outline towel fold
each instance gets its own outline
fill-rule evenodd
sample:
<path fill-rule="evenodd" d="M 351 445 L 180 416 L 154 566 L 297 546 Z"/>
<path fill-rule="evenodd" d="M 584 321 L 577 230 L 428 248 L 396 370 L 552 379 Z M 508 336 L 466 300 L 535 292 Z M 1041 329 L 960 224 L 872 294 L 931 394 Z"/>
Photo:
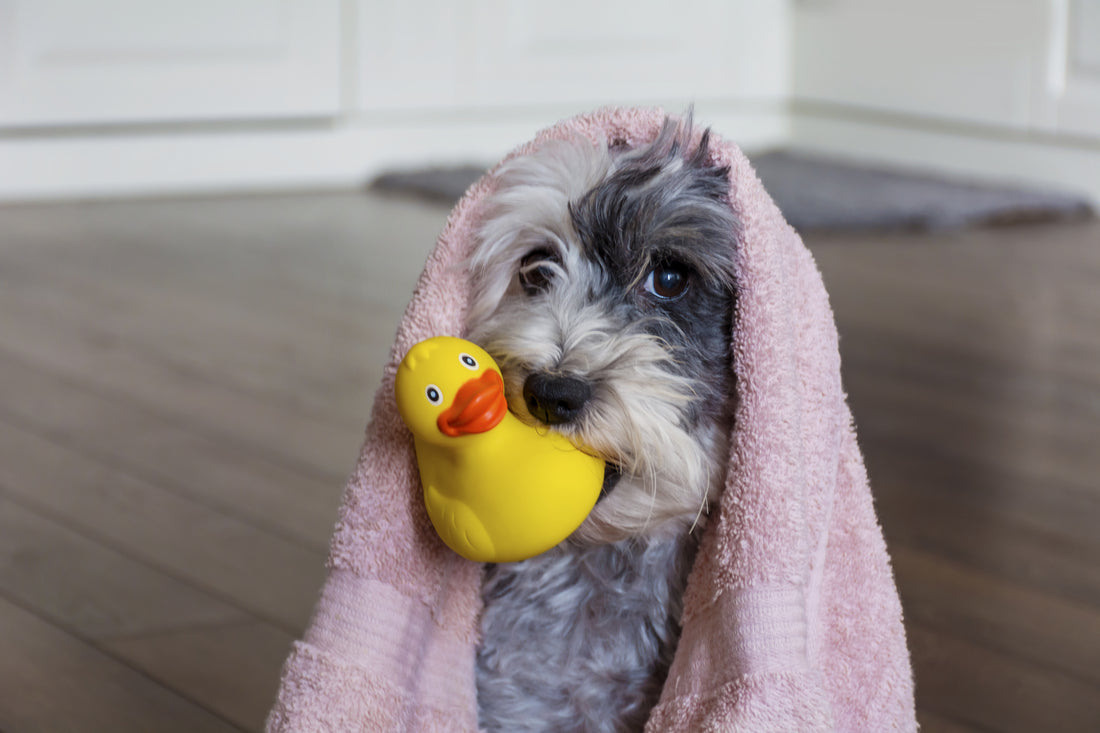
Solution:
<path fill-rule="evenodd" d="M 711 137 L 713 163 L 730 167 L 731 205 L 742 225 L 734 258 L 738 293 L 733 336 L 737 398 L 726 485 L 705 531 L 685 595 L 683 632 L 661 697 L 646 731 L 868 731 L 916 731 L 912 681 L 899 600 L 843 390 L 834 321 L 821 278 L 808 250 L 784 220 L 736 145 Z M 348 484 L 330 552 L 329 576 L 309 628 L 284 665 L 282 685 L 267 724 L 268 731 L 472 731 L 478 728 L 474 668 L 481 567 L 454 554 L 436 537 L 421 501 L 411 437 L 396 412 L 392 384 L 399 359 L 415 342 L 434 335 L 462 335 L 470 285 L 464 265 L 481 219 L 482 204 L 495 187 L 495 169 L 474 185 L 456 206 L 420 278 L 396 338 L 374 406 L 359 464 Z M 529 154 L 548 141 L 580 135 L 594 141 L 635 146 L 653 140 L 667 115 L 656 109 L 607 109 L 556 124 L 506 158 Z"/>

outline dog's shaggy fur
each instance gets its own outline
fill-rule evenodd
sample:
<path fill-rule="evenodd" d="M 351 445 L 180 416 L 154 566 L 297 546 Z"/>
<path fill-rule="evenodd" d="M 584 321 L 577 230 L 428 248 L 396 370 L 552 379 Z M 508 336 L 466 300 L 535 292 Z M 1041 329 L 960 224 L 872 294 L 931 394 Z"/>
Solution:
<path fill-rule="evenodd" d="M 731 254 L 738 227 L 728 202 L 728 170 L 710 164 L 707 132 L 693 152 L 690 116 L 684 123 L 668 120 L 653 143 L 631 150 L 578 140 L 546 144 L 533 155 L 515 158 L 502 169 L 470 265 L 475 288 L 468 319 L 469 337 L 490 352 L 502 367 L 510 408 L 524 421 L 549 425 L 607 461 L 604 491 L 594 511 L 569 540 L 548 553 L 520 563 L 490 566 L 485 575 L 478 668 L 480 722 L 488 731 L 612 731 L 640 729 L 658 697 L 678 639 L 681 597 L 694 553 L 695 533 L 724 479 L 733 390 L 730 365 L 730 340 L 734 293 Z"/>

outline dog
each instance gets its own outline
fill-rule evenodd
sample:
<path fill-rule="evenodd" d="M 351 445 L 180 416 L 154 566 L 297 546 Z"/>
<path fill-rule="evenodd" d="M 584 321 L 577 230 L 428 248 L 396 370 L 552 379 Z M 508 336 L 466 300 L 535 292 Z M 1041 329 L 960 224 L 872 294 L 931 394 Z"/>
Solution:
<path fill-rule="evenodd" d="M 730 341 L 736 296 L 732 255 L 740 225 L 729 203 L 728 169 L 710 162 L 708 128 L 696 143 L 690 111 L 683 119 L 668 118 L 653 142 L 632 148 L 620 140 L 598 145 L 584 139 L 548 142 L 532 154 L 505 162 L 484 214 L 469 266 L 473 285 L 466 332 L 501 365 L 509 407 L 523 421 L 558 431 L 606 462 L 604 486 L 593 512 L 566 541 L 545 554 L 517 563 L 487 566 L 483 582 L 477 672 L 479 723 L 487 731 L 640 731 L 659 696 L 679 638 L 682 596 L 708 510 L 724 483 L 734 400 Z"/>

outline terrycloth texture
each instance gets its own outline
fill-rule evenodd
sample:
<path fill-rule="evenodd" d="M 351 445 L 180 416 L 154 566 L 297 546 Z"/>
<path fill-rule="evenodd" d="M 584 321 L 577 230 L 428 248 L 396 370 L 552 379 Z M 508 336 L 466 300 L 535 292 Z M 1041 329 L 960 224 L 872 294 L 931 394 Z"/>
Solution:
<path fill-rule="evenodd" d="M 911 673 L 898 599 L 841 383 L 836 331 L 825 291 L 812 257 L 772 203 L 741 152 L 733 144 L 713 140 L 714 162 L 730 166 L 731 203 L 743 225 L 737 253 L 738 303 L 733 337 L 738 396 L 726 489 L 708 526 L 686 591 L 683 634 L 660 701 L 647 726 L 647 731 L 915 731 Z M 397 363 L 414 342 L 438 334 L 462 335 L 470 281 L 462 265 L 478 229 L 481 205 L 495 184 L 491 171 L 458 203 L 422 275 L 397 336 L 374 407 L 359 465 L 348 485 L 332 545 L 329 577 L 309 629 L 285 665 L 281 690 L 268 721 L 268 731 L 468 731 L 476 729 L 475 654 L 480 567 L 449 551 L 433 532 L 422 503 L 410 436 L 398 417 L 392 391 Z M 637 145 L 654 139 L 665 115 L 659 110 L 609 109 L 557 124 L 511 155 L 525 155 L 549 140 L 580 136 Z"/>

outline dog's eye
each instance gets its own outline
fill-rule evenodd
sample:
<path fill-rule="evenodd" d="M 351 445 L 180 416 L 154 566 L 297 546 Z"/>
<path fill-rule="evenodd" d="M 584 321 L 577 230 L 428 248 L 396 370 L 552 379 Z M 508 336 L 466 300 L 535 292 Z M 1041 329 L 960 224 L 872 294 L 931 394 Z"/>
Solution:
<path fill-rule="evenodd" d="M 649 272 L 644 287 L 646 291 L 660 299 L 669 300 L 675 299 L 683 295 L 689 285 L 690 273 L 689 269 L 683 265 L 673 263 L 669 264 L 659 265 Z"/>
<path fill-rule="evenodd" d="M 539 249 L 526 254 L 520 263 L 519 274 L 519 281 L 525 292 L 530 295 L 545 291 L 552 283 L 556 270 L 560 267 L 561 261 L 557 254 L 547 249 Z"/>

